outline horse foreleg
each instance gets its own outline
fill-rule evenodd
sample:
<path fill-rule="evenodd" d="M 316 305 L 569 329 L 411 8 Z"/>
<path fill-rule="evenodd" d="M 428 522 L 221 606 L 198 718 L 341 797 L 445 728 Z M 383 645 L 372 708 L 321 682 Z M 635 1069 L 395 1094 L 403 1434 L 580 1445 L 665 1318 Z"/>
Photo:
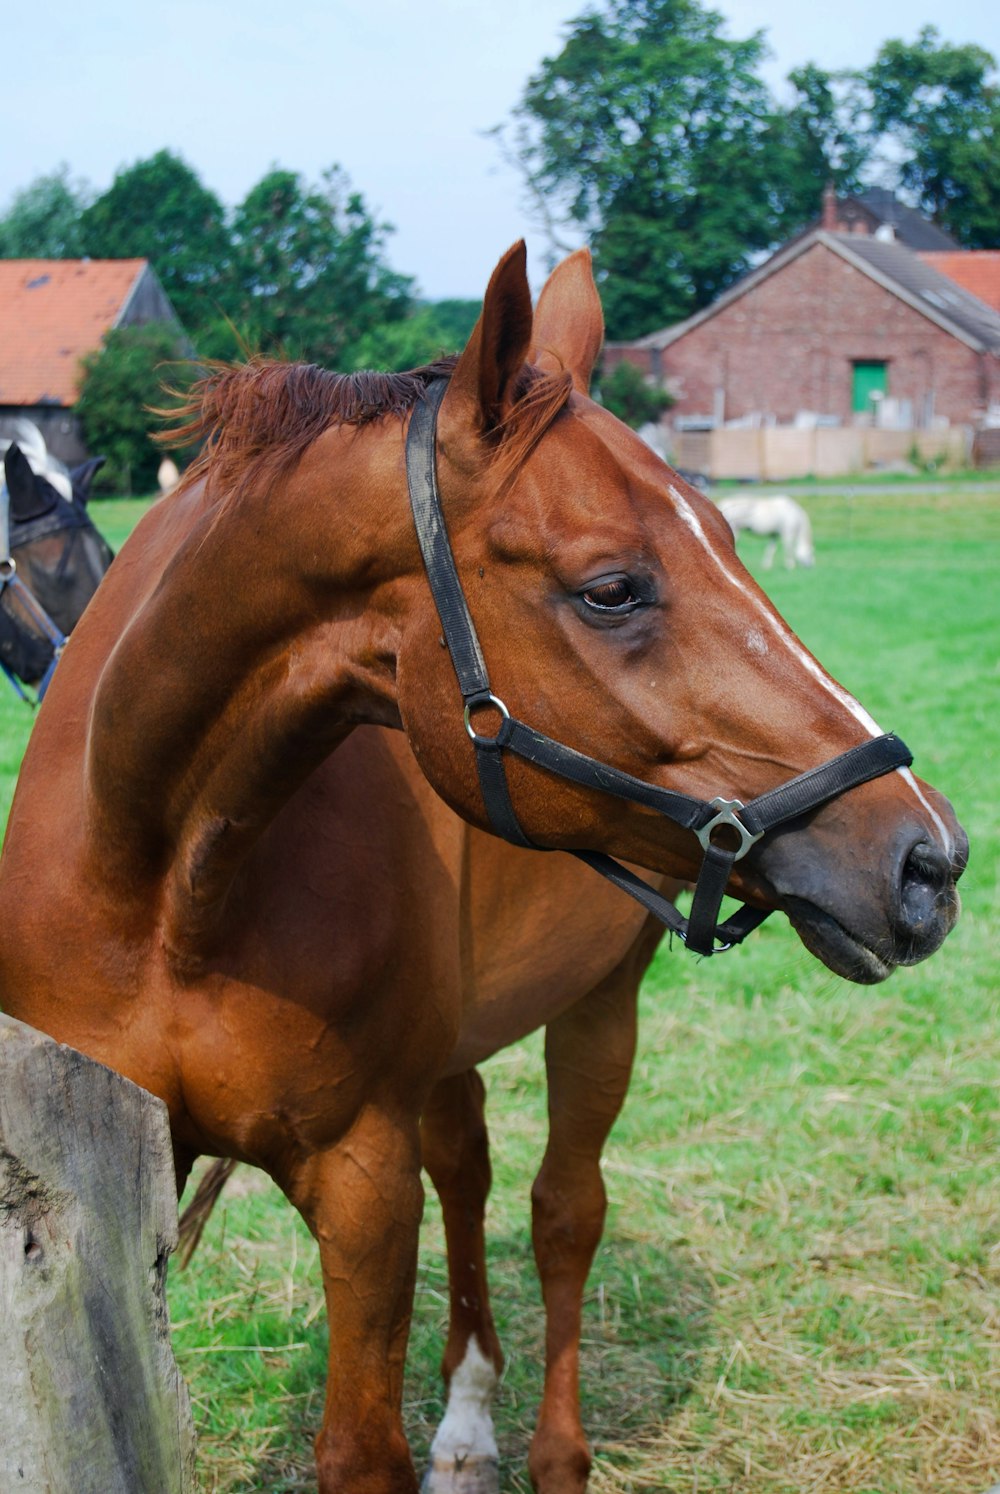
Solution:
<path fill-rule="evenodd" d="M 490 1406 L 502 1364 L 502 1354 L 489 1303 L 485 1258 L 484 1215 L 491 1179 L 482 1079 L 474 1069 L 437 1084 L 424 1111 L 421 1127 L 424 1163 L 440 1199 L 447 1243 L 450 1311 L 449 1333 L 441 1368 L 448 1388 L 447 1409 L 431 1448 L 431 1465 L 424 1484 L 424 1494 L 499 1494 L 498 1458 Z"/>
<path fill-rule="evenodd" d="M 592 1458 L 579 1415 L 579 1347 L 583 1291 L 603 1227 L 607 1199 L 599 1165 L 603 1145 L 626 1094 L 634 1052 L 638 979 L 646 964 L 631 961 L 547 1028 L 545 1049 L 548 1079 L 549 1137 L 544 1159 L 532 1191 L 534 1247 L 546 1312 L 546 1354 L 544 1395 L 528 1461 L 533 1486 L 541 1494 L 580 1494 L 586 1487 Z"/>
<path fill-rule="evenodd" d="M 323 1423 L 315 1443 L 319 1494 L 418 1494 L 418 1484 L 403 1429 L 401 1411 L 404 1366 L 414 1290 L 418 1234 L 423 1201 L 417 1117 L 395 1116 L 369 1105 L 335 1148 L 311 1156 L 281 1182 L 318 1240 L 329 1323 L 329 1364 Z"/>
<path fill-rule="evenodd" d="M 772 568 L 777 550 L 778 544 L 777 538 L 773 538 L 767 545 L 764 552 L 762 562 L 762 568 L 768 570 Z"/>

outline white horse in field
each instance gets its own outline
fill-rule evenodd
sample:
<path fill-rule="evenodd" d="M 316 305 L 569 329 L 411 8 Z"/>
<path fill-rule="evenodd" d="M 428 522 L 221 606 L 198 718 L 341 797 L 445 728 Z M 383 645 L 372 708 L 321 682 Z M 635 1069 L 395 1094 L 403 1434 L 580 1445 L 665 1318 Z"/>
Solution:
<path fill-rule="evenodd" d="M 734 497 L 720 500 L 718 506 L 737 537 L 742 530 L 771 538 L 763 559 L 764 568 L 771 567 L 780 540 L 786 567 L 793 568 L 797 565 L 811 567 L 815 561 L 810 520 L 805 510 L 788 496 L 767 497 Z"/>

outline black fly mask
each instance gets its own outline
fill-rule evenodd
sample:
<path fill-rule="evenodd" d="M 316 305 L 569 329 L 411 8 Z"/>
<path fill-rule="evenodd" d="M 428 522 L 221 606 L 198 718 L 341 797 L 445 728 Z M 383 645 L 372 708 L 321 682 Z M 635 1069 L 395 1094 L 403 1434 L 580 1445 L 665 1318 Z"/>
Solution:
<path fill-rule="evenodd" d="M 44 474 L 35 472 L 18 445 L 12 442 L 4 456 L 4 483 L 0 499 L 0 665 L 14 682 L 38 686 L 41 697 L 70 629 L 75 625 L 112 560 L 114 554 L 91 521 L 86 505 L 92 478 L 103 459 L 94 459 L 71 472 L 72 500 L 68 500 Z"/>

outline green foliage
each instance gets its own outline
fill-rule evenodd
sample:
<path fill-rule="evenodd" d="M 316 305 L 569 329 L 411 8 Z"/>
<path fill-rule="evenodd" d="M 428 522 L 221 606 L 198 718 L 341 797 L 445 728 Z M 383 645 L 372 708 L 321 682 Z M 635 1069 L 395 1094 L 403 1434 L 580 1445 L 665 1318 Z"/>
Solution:
<path fill-rule="evenodd" d="M 227 308 L 239 333 L 253 350 L 337 366 L 349 346 L 372 330 L 403 318 L 409 307 L 411 280 L 389 269 L 382 258 L 388 226 L 372 220 L 360 195 L 350 190 L 345 175 L 335 166 L 324 172 L 319 186 L 309 187 L 297 173 L 274 168 L 250 192 L 235 213 L 232 229 L 233 261 L 232 286 Z"/>
<path fill-rule="evenodd" d="M 441 345 L 445 350 L 456 351 L 464 347 L 482 310 L 482 301 L 460 298 L 446 298 L 427 304 L 440 331 Z"/>
<path fill-rule="evenodd" d="M 482 303 L 469 300 L 453 299 L 419 304 L 407 318 L 378 325 L 360 339 L 349 351 L 344 363 L 345 368 L 371 368 L 398 371 L 419 367 L 441 356 L 460 351 L 465 345 L 479 315 Z"/>
<path fill-rule="evenodd" d="M 749 266 L 753 251 L 766 247 L 774 237 L 765 149 L 771 102 L 757 71 L 766 51 L 760 34 L 735 42 L 722 35 L 723 18 L 692 0 L 610 0 L 573 22 L 561 54 L 546 60 L 528 83 L 516 112 L 515 149 L 535 196 L 545 198 L 550 217 L 584 231 L 594 251 L 610 336 L 624 339 L 649 329 L 648 308 L 656 305 L 656 321 L 670 321 L 708 302 Z"/>
<path fill-rule="evenodd" d="M 340 169 L 332 166 L 313 187 L 295 172 L 272 168 L 230 215 L 184 160 L 165 149 L 120 171 L 109 189 L 81 213 L 77 249 L 95 257 L 148 257 L 181 321 L 202 356 L 236 358 L 249 351 L 337 365 L 357 340 L 406 316 L 410 308 L 410 279 L 391 270 L 383 258 L 389 226 L 375 220 Z"/>
<path fill-rule="evenodd" d="M 40 176 L 14 195 L 7 209 L 0 217 L 0 258 L 77 258 L 84 252 L 80 218 L 91 197 L 87 185 L 70 181 L 68 168 L 64 163 L 53 173 Z"/>
<path fill-rule="evenodd" d="M 788 75 L 796 96 L 789 108 L 776 110 L 770 122 L 767 145 L 769 178 L 781 188 L 773 194 L 776 233 L 779 238 L 796 231 L 817 214 L 824 188 L 831 182 L 841 195 L 863 191 L 862 178 L 873 148 L 863 129 L 865 95 L 856 74 L 830 74 L 811 62 Z"/>
<path fill-rule="evenodd" d="M 632 428 L 637 429 L 645 424 L 657 421 L 662 413 L 675 401 L 666 390 L 649 382 L 635 365 L 626 361 L 620 361 L 608 377 L 601 380 L 601 400 L 608 409 Z"/>
<path fill-rule="evenodd" d="M 148 492 L 156 486 L 156 474 L 162 455 L 150 438 L 158 423 L 148 408 L 164 405 L 164 382 L 179 386 L 194 376 L 194 369 L 176 363 L 182 353 L 174 326 L 149 324 L 137 327 L 114 329 L 106 335 L 101 349 L 84 360 L 80 395 L 76 408 L 88 450 L 107 456 L 107 463 L 98 476 L 99 487 L 120 493 Z"/>
<path fill-rule="evenodd" d="M 979 46 L 946 44 L 934 27 L 926 26 L 912 45 L 896 40 L 885 42 L 864 78 L 869 88 L 872 132 L 889 137 L 902 152 L 898 184 L 913 193 L 921 208 L 970 248 L 995 247 L 1000 241 L 1000 93 L 994 57 Z"/>
<path fill-rule="evenodd" d="M 862 190 L 877 168 L 884 184 L 905 192 L 969 248 L 1000 243 L 1000 96 L 990 55 L 978 46 L 949 46 L 928 26 L 914 44 L 887 41 L 869 70 L 831 74 L 811 62 L 789 75 L 796 96 L 787 107 L 774 102 L 758 72 L 766 54 L 762 32 L 738 41 L 725 36 L 722 16 L 693 0 L 599 0 L 570 25 L 564 47 L 528 81 L 509 128 L 494 132 L 523 173 L 538 216 L 556 250 L 584 236 L 594 252 L 610 337 L 627 340 L 706 306 L 766 251 L 819 215 L 823 189 L 831 181 L 842 194 Z"/>
<path fill-rule="evenodd" d="M 83 213 L 80 227 L 86 254 L 94 258 L 149 258 L 181 322 L 193 337 L 206 319 L 214 314 L 225 285 L 230 253 L 223 206 L 185 162 L 165 149 L 118 172 L 111 187 Z"/>

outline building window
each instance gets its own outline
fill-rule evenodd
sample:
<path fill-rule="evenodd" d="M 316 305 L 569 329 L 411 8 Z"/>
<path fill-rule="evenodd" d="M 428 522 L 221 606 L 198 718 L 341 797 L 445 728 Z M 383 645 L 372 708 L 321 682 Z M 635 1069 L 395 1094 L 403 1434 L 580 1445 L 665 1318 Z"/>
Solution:
<path fill-rule="evenodd" d="M 887 363 L 883 361 L 859 361 L 853 362 L 852 393 L 852 412 L 857 413 L 871 413 L 874 406 L 887 394 L 888 382 L 888 370 Z"/>

